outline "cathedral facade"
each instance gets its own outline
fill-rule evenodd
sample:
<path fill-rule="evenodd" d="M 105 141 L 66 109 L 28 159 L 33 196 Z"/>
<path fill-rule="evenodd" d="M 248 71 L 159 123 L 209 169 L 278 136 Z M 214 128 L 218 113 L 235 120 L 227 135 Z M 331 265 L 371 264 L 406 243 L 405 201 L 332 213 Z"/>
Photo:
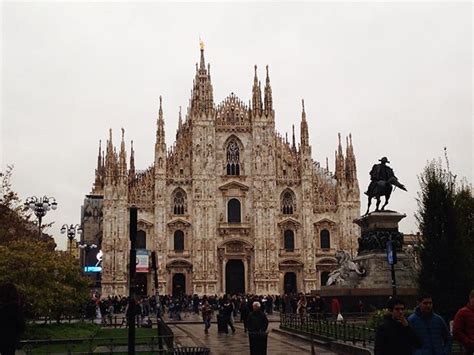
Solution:
<path fill-rule="evenodd" d="M 291 142 L 276 132 L 272 92 L 268 70 L 263 91 L 255 70 L 251 102 L 247 105 L 232 93 L 220 104 L 214 103 L 209 64 L 205 64 L 204 51 L 201 47 L 200 63 L 196 65 L 196 72 L 189 106 L 184 120 L 180 117 L 175 143 L 168 149 L 165 143 L 165 122 L 161 99 L 158 113 L 154 162 L 147 170 L 135 170 L 133 142 L 128 162 L 123 129 L 120 147 L 116 149 L 113 144 L 111 130 L 104 155 L 100 147 L 93 191 L 86 197 L 82 211 L 85 242 L 99 243 L 103 253 L 101 283 L 103 296 L 128 293 L 129 221 L 129 206 L 138 206 L 138 228 L 137 247 L 146 265 L 150 251 L 156 251 L 158 266 L 158 293 L 163 294 L 212 294 L 235 293 L 280 294 L 284 292 L 309 292 L 320 288 L 336 265 L 335 252 L 341 249 L 356 252 L 359 229 L 352 221 L 360 215 L 360 201 L 355 158 L 351 137 L 347 139 L 344 154 L 340 136 L 335 158 L 335 173 L 323 167 L 312 159 L 304 101 L 300 125 L 300 142 L 295 142 L 294 128 Z M 152 270 L 145 266 L 137 275 L 136 281 L 140 294 L 155 294 Z"/>

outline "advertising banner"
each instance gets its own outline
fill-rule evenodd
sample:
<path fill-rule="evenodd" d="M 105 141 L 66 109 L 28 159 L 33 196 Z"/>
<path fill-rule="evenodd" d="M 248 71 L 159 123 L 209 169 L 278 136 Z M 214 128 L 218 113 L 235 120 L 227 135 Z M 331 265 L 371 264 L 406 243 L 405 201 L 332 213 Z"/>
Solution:
<path fill-rule="evenodd" d="M 149 272 L 149 259 L 148 250 L 141 249 L 136 251 L 136 257 L 137 261 L 136 270 L 137 273 L 142 272 L 140 273 L 145 273 Z"/>
<path fill-rule="evenodd" d="M 98 248 L 94 248 L 87 247 L 82 250 L 83 255 L 84 271 L 84 272 L 89 273 L 94 273 L 101 272 L 102 270 L 102 259 L 103 255 L 102 251 Z"/>

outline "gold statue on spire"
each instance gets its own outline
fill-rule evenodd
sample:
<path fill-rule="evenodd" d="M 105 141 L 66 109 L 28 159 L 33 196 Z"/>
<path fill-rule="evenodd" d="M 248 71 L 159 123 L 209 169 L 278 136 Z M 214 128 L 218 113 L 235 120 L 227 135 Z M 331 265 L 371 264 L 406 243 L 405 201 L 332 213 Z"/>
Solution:
<path fill-rule="evenodd" d="M 204 43 L 201 38 L 199 38 L 200 48 L 202 50 L 204 50 Z"/>

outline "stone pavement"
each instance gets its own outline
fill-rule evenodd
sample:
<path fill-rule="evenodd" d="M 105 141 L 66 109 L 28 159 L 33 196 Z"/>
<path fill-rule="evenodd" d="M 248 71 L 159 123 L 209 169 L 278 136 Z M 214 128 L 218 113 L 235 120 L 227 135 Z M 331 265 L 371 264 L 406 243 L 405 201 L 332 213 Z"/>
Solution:
<path fill-rule="evenodd" d="M 188 346 L 207 347 L 211 349 L 211 355 L 229 355 L 234 354 L 249 355 L 248 336 L 244 331 L 242 323 L 235 323 L 236 333 L 233 335 L 229 328 L 229 334 L 217 334 L 217 325 L 213 322 L 208 335 L 204 333 L 204 324 L 178 323 L 169 325 L 170 326 L 176 337 L 177 343 L 182 346 Z M 302 340 L 286 337 L 272 332 L 271 330 L 279 327 L 279 323 L 273 322 L 269 324 L 269 331 L 267 355 L 311 354 L 311 348 L 309 343 Z M 331 355 L 335 353 L 321 347 L 315 346 L 315 353 L 319 355 Z"/>

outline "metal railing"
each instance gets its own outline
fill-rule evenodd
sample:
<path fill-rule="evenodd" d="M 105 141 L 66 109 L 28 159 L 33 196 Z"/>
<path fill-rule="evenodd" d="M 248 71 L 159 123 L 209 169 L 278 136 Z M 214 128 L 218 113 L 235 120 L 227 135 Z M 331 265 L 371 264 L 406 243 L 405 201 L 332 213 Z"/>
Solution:
<path fill-rule="evenodd" d="M 316 317 L 312 315 L 306 315 L 302 316 L 297 314 L 280 314 L 280 328 L 287 330 L 294 331 L 310 335 L 311 336 L 317 336 L 347 342 L 351 342 L 355 345 L 356 343 L 360 344 L 364 347 L 374 342 L 375 338 L 375 330 L 359 324 L 334 321 L 332 321 Z"/>
<path fill-rule="evenodd" d="M 127 353 L 127 345 L 128 338 L 124 337 L 108 337 L 104 338 L 88 337 L 89 338 L 66 339 L 27 340 L 21 342 L 21 349 L 27 354 L 56 354 L 60 353 L 65 354 L 82 354 L 105 353 L 110 354 Z M 173 335 L 161 335 L 163 336 L 141 337 L 136 337 L 136 352 L 150 352 L 158 354 L 167 354 L 172 347 Z M 159 345 L 163 343 L 172 345 L 165 347 Z"/>

